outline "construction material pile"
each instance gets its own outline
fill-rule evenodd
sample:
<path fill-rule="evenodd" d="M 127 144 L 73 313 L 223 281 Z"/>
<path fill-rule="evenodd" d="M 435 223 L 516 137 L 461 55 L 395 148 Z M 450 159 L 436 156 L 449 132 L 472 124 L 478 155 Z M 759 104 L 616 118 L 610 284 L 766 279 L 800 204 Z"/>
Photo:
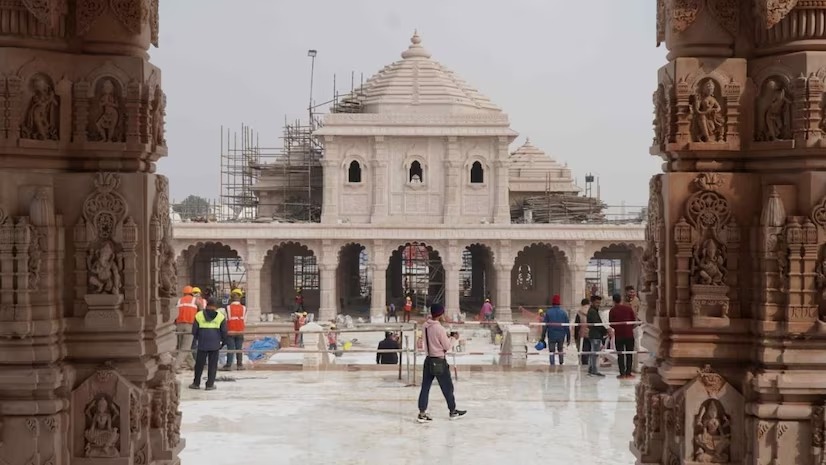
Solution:
<path fill-rule="evenodd" d="M 525 198 L 522 202 L 511 206 L 511 217 L 513 223 L 570 223 L 593 222 L 604 222 L 606 218 L 604 211 L 607 206 L 604 202 L 594 198 L 569 195 L 545 194 Z"/>

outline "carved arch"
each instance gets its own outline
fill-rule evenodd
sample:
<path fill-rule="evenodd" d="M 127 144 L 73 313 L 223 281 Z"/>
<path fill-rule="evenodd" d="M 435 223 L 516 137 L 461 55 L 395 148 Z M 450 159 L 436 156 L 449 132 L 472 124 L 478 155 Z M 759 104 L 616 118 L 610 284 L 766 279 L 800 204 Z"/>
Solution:
<path fill-rule="evenodd" d="M 403 161 L 403 165 L 405 177 L 405 184 L 411 184 L 411 169 L 414 165 L 414 163 L 418 163 L 421 169 L 421 184 L 427 184 L 429 181 L 430 175 L 426 161 L 424 157 L 420 155 L 407 155 Z"/>
<path fill-rule="evenodd" d="M 128 74 L 122 69 L 109 61 L 91 71 L 84 79 L 90 84 L 88 97 L 93 99 L 98 82 L 102 79 L 109 78 L 113 80 L 119 87 L 121 97 L 125 99 L 127 92 L 127 85 L 131 80 Z"/>
<path fill-rule="evenodd" d="M 182 243 L 175 240 L 174 248 L 176 255 L 176 260 L 185 259 L 187 266 L 191 266 L 193 258 L 205 247 L 211 245 L 226 247 L 236 254 L 243 262 L 247 262 L 246 244 L 240 241 L 230 240 L 221 240 L 219 241 L 200 241 L 193 243 Z"/>

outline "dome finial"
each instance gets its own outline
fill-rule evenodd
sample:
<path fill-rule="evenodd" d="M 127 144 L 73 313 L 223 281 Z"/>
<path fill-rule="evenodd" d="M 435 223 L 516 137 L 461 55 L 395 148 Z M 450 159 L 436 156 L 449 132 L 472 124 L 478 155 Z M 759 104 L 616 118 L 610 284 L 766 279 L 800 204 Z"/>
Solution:
<path fill-rule="evenodd" d="M 530 137 L 526 137 L 526 139 L 524 145 L 524 146 L 528 146 L 531 145 L 530 142 Z"/>
<path fill-rule="evenodd" d="M 431 54 L 421 46 L 421 38 L 418 33 L 417 29 L 414 29 L 414 33 L 410 40 L 411 44 L 401 55 L 403 59 L 414 58 L 430 58 Z"/>

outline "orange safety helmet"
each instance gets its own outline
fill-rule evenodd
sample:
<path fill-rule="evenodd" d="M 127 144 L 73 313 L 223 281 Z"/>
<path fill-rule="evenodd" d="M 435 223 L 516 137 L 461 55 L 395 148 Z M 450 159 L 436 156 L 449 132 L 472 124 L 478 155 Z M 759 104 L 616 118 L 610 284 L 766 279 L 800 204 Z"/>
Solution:
<path fill-rule="evenodd" d="M 183 294 L 185 295 L 189 295 L 193 293 L 193 287 L 189 285 L 188 285 L 183 288 Z"/>

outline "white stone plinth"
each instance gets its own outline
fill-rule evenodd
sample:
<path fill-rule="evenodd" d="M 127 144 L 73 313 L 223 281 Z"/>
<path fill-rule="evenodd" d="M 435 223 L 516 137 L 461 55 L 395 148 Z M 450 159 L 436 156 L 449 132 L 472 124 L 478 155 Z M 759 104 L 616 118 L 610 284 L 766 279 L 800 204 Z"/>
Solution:
<path fill-rule="evenodd" d="M 529 328 L 524 325 L 509 325 L 505 330 L 505 335 L 503 340 L 502 349 L 503 354 L 500 358 L 500 365 L 516 367 L 525 367 L 527 364 L 527 344 L 529 333 Z"/>
<path fill-rule="evenodd" d="M 301 327 L 300 331 L 303 342 L 303 346 L 306 351 L 303 356 L 303 366 L 305 369 L 310 368 L 317 368 L 328 365 L 329 361 L 327 355 L 327 347 L 322 327 L 318 323 L 310 322 Z"/>

